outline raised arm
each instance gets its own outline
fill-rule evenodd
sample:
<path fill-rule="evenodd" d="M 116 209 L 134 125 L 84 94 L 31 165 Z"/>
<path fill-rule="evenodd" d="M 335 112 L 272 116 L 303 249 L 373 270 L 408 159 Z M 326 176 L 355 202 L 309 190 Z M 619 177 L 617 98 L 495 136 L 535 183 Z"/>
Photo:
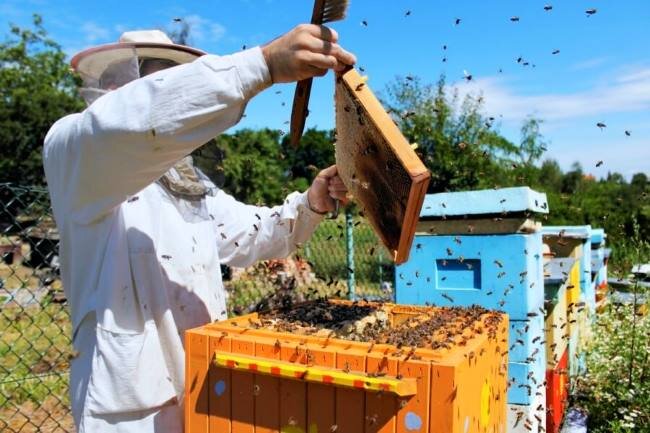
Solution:
<path fill-rule="evenodd" d="M 322 31 L 320 26 L 305 25 L 297 28 L 266 45 L 228 56 L 205 55 L 192 62 L 161 71 L 129 83 L 101 97 L 83 112 L 65 117 L 52 127 L 45 139 L 44 162 L 46 175 L 55 208 L 82 224 L 91 223 L 109 212 L 126 199 L 159 178 L 177 161 L 239 121 L 248 100 L 273 82 L 284 82 L 324 73 L 329 68 L 339 68 L 343 62 L 354 63 L 354 57 L 335 44 L 335 33 Z"/>
<path fill-rule="evenodd" d="M 258 92 L 272 83 L 260 47 L 233 55 L 221 57 L 206 55 L 190 63 L 167 69 L 134 81 L 110 92 L 97 100 L 83 112 L 63 118 L 52 127 L 45 139 L 44 162 L 49 185 L 56 201 L 65 203 L 68 212 L 80 223 L 92 222 L 164 174 L 174 163 L 238 121 L 248 100 Z"/>

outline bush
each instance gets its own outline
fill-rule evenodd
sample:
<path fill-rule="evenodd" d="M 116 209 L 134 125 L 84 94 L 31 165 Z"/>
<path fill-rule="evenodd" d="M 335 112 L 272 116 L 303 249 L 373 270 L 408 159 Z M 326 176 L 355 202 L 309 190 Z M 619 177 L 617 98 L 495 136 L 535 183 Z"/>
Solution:
<path fill-rule="evenodd" d="M 609 304 L 605 311 L 599 314 L 594 325 L 594 337 L 590 349 L 587 353 L 587 374 L 578 381 L 575 403 L 589 412 L 589 432 L 650 432 L 650 339 L 649 290 L 638 284 L 634 288 L 635 297 L 638 301 L 636 308 L 631 304 L 621 305 Z M 637 226 L 635 236 L 615 251 L 619 258 L 619 262 L 628 264 L 647 263 L 650 259 L 650 243 L 639 238 Z"/>

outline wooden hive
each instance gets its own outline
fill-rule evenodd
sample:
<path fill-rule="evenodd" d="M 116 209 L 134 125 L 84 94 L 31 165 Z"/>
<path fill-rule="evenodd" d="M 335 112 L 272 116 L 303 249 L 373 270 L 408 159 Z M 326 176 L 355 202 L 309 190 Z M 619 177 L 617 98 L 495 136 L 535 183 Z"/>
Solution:
<path fill-rule="evenodd" d="M 469 326 L 461 330 L 447 347 L 428 348 L 398 347 L 392 344 L 343 340 L 323 333 L 309 334 L 258 328 L 261 316 L 254 314 L 206 325 L 186 332 L 186 376 L 185 431 L 191 433 L 281 432 L 294 433 L 432 432 L 443 433 L 501 432 L 505 430 L 508 320 L 505 314 L 490 312 L 473 317 Z M 422 316 L 461 310 L 446 308 L 400 306 L 392 304 L 353 303 L 345 301 L 328 301 L 337 306 L 366 306 L 384 311 L 391 328 Z M 455 324 L 443 325 L 431 339 L 437 346 L 445 342 L 444 332 L 453 331 Z"/>
<path fill-rule="evenodd" d="M 549 433 L 558 433 L 560 430 L 568 402 L 568 387 L 569 383 L 568 376 L 568 351 L 566 348 L 557 365 L 552 369 L 547 370 L 546 375 L 547 388 L 546 405 L 546 431 Z"/>
<path fill-rule="evenodd" d="M 362 208 L 365 215 L 396 263 L 407 261 L 419 215 L 430 178 L 430 174 L 400 131 L 356 70 L 351 69 L 336 78 L 336 162 L 340 176 L 354 199 Z"/>

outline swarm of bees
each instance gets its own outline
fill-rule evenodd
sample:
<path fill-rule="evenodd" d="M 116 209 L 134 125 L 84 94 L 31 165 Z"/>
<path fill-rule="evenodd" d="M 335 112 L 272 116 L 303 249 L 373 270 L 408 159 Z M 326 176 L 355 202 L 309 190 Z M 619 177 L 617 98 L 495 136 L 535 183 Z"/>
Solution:
<path fill-rule="evenodd" d="M 287 332 L 297 335 L 312 335 L 371 343 L 369 351 L 377 344 L 387 344 L 395 346 L 398 350 L 395 355 L 402 355 L 409 359 L 417 359 L 415 348 L 447 349 L 457 345 L 466 345 L 470 338 L 468 335 L 485 334 L 494 339 L 501 320 L 501 315 L 493 311 L 477 306 L 466 307 L 424 308 L 402 322 L 391 326 L 388 309 L 381 303 L 368 303 L 362 301 L 346 304 L 320 299 L 295 305 L 290 309 L 279 309 L 260 314 L 258 320 L 249 320 L 247 326 L 256 329 L 265 329 L 280 332 Z"/>

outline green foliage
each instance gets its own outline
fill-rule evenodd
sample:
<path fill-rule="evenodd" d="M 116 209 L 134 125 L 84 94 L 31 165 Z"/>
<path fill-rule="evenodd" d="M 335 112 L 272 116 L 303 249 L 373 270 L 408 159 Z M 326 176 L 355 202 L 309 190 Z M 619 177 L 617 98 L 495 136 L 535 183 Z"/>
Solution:
<path fill-rule="evenodd" d="M 77 81 L 65 61 L 65 55 L 58 44 L 49 38 L 39 15 L 34 15 L 32 29 L 20 28 L 14 25 L 10 25 L 10 35 L 0 46 L 0 143 L 0 182 L 13 182 L 31 185 L 44 185 L 41 151 L 43 141 L 48 130 L 55 121 L 67 114 L 81 110 L 84 106 L 83 102 L 76 92 Z"/>
<path fill-rule="evenodd" d="M 460 102 L 457 92 L 447 96 L 444 75 L 436 85 L 424 84 L 416 76 L 403 80 L 397 79 L 387 87 L 388 96 L 386 104 L 400 128 L 409 141 L 419 143 L 417 151 L 431 172 L 432 176 L 428 192 L 463 190 L 490 187 L 501 182 L 505 172 L 501 165 L 507 166 L 517 151 L 517 147 L 492 129 L 495 119 L 482 115 L 483 97 L 467 96 Z"/>
<path fill-rule="evenodd" d="M 597 316 L 592 347 L 587 353 L 587 375 L 578 381 L 577 403 L 587 409 L 589 416 L 589 430 L 597 433 L 612 432 L 650 432 L 650 314 L 650 291 L 638 284 L 634 289 L 638 299 L 645 295 L 645 301 L 639 301 L 636 308 L 632 305 L 609 305 L 605 311 Z M 634 227 L 635 235 L 621 244 L 616 253 L 621 257 L 621 261 L 630 264 L 650 262 L 650 243 L 641 239 L 638 225 Z"/>
<path fill-rule="evenodd" d="M 194 153 L 196 163 L 208 176 L 239 200 L 249 203 L 262 203 L 272 205 L 280 203 L 289 192 L 306 190 L 320 170 L 334 163 L 333 132 L 310 129 L 305 133 L 299 147 L 294 148 L 286 137 L 281 141 L 280 131 L 267 129 L 257 130 L 244 129 L 231 134 L 222 134 Z"/>

